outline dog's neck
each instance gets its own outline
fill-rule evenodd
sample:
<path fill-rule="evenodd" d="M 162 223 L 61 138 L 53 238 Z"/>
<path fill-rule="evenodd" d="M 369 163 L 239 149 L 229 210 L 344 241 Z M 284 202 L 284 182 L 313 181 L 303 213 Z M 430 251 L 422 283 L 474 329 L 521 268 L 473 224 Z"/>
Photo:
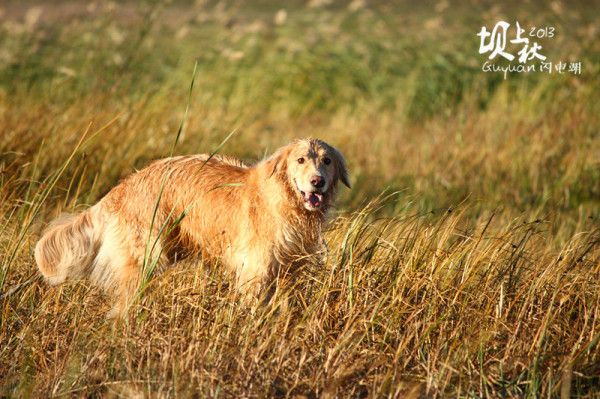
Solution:
<path fill-rule="evenodd" d="M 282 226 L 279 235 L 279 246 L 280 256 L 290 262 L 307 260 L 318 251 L 322 241 L 322 228 L 325 220 L 328 204 L 324 204 L 323 208 L 315 211 L 310 211 L 305 208 L 303 202 L 295 191 L 297 189 L 285 178 L 285 183 L 282 188 L 285 190 L 284 197 L 292 207 L 279 205 L 282 218 L 285 222 Z"/>
<path fill-rule="evenodd" d="M 270 175 L 263 175 L 258 180 L 262 182 L 261 191 L 261 197 L 264 202 L 263 207 L 262 217 L 269 218 L 274 222 L 275 245 L 273 249 L 276 258 L 279 264 L 289 264 L 306 261 L 319 250 L 322 240 L 322 227 L 325 221 L 329 202 L 324 204 L 322 209 L 310 211 L 305 208 L 303 202 L 283 170 Z M 256 170 L 260 173 L 265 171 Z M 334 194 L 333 190 L 329 195 Z"/>

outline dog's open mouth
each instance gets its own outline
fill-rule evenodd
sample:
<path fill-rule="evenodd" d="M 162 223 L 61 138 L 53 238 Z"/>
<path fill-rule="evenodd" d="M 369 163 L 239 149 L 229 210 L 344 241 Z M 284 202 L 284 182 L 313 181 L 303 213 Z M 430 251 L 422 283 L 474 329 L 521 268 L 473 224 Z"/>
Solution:
<path fill-rule="evenodd" d="M 301 190 L 294 178 L 294 182 L 298 191 L 299 191 L 303 199 L 304 205 L 307 209 L 317 209 L 322 207 L 324 199 L 324 193 L 315 191 L 305 191 Z"/>
<path fill-rule="evenodd" d="M 323 195 L 322 193 L 312 192 L 305 192 L 300 190 L 304 200 L 304 202 L 310 204 L 313 208 L 318 208 L 322 205 L 323 201 Z"/>

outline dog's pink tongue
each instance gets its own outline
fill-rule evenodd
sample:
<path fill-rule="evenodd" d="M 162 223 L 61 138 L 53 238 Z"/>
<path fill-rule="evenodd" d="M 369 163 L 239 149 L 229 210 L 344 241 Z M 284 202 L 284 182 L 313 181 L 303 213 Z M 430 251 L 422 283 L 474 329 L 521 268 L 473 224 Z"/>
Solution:
<path fill-rule="evenodd" d="M 309 196 L 309 201 L 313 207 L 319 207 L 321 204 L 322 199 L 322 195 L 320 194 L 314 193 L 310 193 Z"/>

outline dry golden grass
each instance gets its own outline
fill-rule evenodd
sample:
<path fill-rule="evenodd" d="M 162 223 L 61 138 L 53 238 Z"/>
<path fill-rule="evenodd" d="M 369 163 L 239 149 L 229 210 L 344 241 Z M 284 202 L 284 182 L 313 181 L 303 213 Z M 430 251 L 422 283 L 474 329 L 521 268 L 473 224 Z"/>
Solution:
<path fill-rule="evenodd" d="M 543 221 L 499 221 L 492 214 L 472 223 L 466 222 L 461 207 L 434 220 L 422 215 L 372 219 L 373 204 L 361 211 L 338 219 L 327 236 L 330 252 L 326 266 L 318 270 L 303 270 L 288 292 L 292 304 L 284 311 L 278 309 L 279 299 L 253 316 L 238 306 L 225 278 L 216 270 L 203 268 L 200 261 L 186 261 L 154 278 L 140 304 L 134 307 L 126 321 L 114 323 L 103 319 L 109 306 L 96 291 L 78 283 L 51 290 L 36 280 L 13 294 L 3 305 L 2 356 L 6 361 L 4 375 L 14 392 L 90 395 L 105 394 L 176 396 L 283 396 L 287 395 L 326 396 L 396 396 L 414 392 L 419 395 L 523 396 L 527 394 L 556 395 L 566 378 L 576 381 L 577 391 L 591 392 L 598 381 L 598 319 L 600 315 L 598 230 L 579 233 L 556 250 L 547 241 L 547 227 Z M 22 282 L 34 272 L 26 254 L 21 261 L 31 267 L 12 273 Z"/>
<path fill-rule="evenodd" d="M 17 23 L 6 17 L 0 30 L 0 55 L 6 62 L 0 76 L 0 395 L 20 397 L 74 396 L 79 397 L 512 397 L 598 396 L 600 381 L 600 120 L 597 19 L 592 8 L 574 9 L 560 17 L 554 7 L 518 13 L 521 18 L 561 25 L 564 43 L 547 45 L 568 50 L 585 60 L 582 76 L 530 77 L 503 82 L 481 74 L 468 60 L 478 59 L 469 44 L 482 17 L 487 21 L 508 10 L 468 5 L 445 14 L 425 5 L 410 12 L 382 5 L 369 7 L 354 2 L 358 10 L 332 6 L 324 9 L 290 6 L 285 17 L 271 6 L 188 6 L 140 7 L 144 18 L 114 22 L 120 6 L 77 20 Z M 110 305 L 102 293 L 80 281 L 49 289 L 39 278 L 31 253 L 43 225 L 61 212 L 79 210 L 93 204 L 125 174 L 169 153 L 182 120 L 185 125 L 175 149 L 178 153 L 211 152 L 234 129 L 222 152 L 256 160 L 293 137 L 318 136 L 340 148 L 349 161 L 354 189 L 343 193 L 326 237 L 330 253 L 323 268 L 302 270 L 273 303 L 252 315 L 239 305 L 228 280 L 218 269 L 203 267 L 201 259 L 190 259 L 155 274 L 125 320 L 115 322 L 104 319 Z M 187 94 L 195 58 L 199 64 L 191 97 Z M 416 27 L 429 26 L 425 36 Z"/>

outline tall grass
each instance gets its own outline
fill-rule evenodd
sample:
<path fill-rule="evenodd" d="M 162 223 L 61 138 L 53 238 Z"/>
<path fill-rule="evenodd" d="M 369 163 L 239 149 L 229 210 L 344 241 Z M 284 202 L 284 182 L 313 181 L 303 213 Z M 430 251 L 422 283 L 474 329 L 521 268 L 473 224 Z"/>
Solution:
<path fill-rule="evenodd" d="M 597 396 L 600 382 L 600 223 L 599 59 L 597 10 L 590 6 L 536 3 L 521 7 L 429 4 L 366 5 L 359 1 L 352 5 L 250 4 L 126 3 L 88 8 L 70 2 L 53 4 L 78 15 L 61 21 L 7 2 L 0 27 L 0 396 L 225 396 L 386 397 L 453 396 Z M 217 268 L 204 267 L 201 259 L 189 259 L 156 274 L 151 261 L 141 299 L 132 306 L 125 321 L 109 322 L 103 317 L 111 304 L 100 292 L 80 281 L 51 290 L 38 277 L 31 252 L 42 226 L 63 211 L 79 211 L 94 203 L 126 174 L 170 153 L 224 152 L 255 161 L 293 137 L 319 136 L 342 150 L 350 165 L 353 189 L 343 192 L 326 236 L 329 251 L 325 265 L 299 270 L 297 277 L 284 283 L 272 304 L 251 315 L 238 304 L 228 278 Z M 555 24 L 561 38 L 543 43 L 549 57 L 582 59 L 583 75 L 502 77 L 481 73 L 475 32 L 505 15 L 533 24 Z"/>

